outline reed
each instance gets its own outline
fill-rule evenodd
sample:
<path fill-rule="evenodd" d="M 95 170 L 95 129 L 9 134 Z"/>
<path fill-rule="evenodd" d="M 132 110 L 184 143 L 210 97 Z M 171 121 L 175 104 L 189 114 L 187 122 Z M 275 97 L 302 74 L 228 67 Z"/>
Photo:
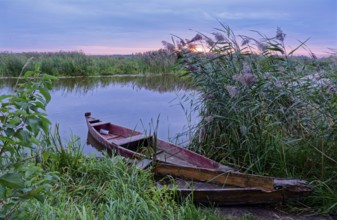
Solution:
<path fill-rule="evenodd" d="M 159 50 L 157 51 L 152 51 L 130 55 L 95 56 L 90 56 L 80 52 L 71 52 L 39 53 L 35 52 L 27 53 L 20 53 L 0 52 L 0 76 L 5 77 L 13 77 L 18 76 L 22 67 L 30 57 L 35 57 L 34 58 L 27 68 L 32 69 L 38 62 L 41 66 L 41 71 L 50 75 L 59 76 L 88 76 L 103 75 L 126 74 L 164 73 L 169 73 L 180 72 L 176 67 L 176 57 L 164 50 Z"/>
<path fill-rule="evenodd" d="M 313 196 L 304 202 L 320 212 L 337 212 L 337 196 L 336 179 L 331 177 L 337 176 L 337 104 L 336 57 L 332 56 L 328 58 L 319 59 L 309 50 L 311 57 L 294 57 L 297 48 L 303 47 L 307 49 L 304 41 L 294 50 L 289 50 L 285 44 L 285 34 L 279 28 L 275 37 L 268 37 L 256 31 L 259 41 L 252 37 L 237 35 L 227 26 L 222 24 L 218 31 L 211 35 L 197 34 L 191 41 L 178 38 L 172 43 L 164 42 L 164 46 L 170 51 L 178 55 L 187 75 L 192 78 L 193 84 L 201 93 L 200 99 L 193 107 L 199 111 L 201 120 L 196 129 L 191 148 L 196 151 L 223 163 L 233 166 L 245 171 L 274 176 L 303 178 L 310 181 L 319 188 Z M 196 52 L 195 47 L 203 48 L 204 53 Z"/>

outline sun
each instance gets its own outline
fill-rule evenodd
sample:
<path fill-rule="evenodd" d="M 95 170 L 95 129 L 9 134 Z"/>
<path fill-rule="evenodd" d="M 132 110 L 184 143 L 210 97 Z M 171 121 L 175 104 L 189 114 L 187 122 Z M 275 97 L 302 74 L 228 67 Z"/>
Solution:
<path fill-rule="evenodd" d="M 206 53 L 206 52 L 205 48 L 201 45 L 193 45 L 193 47 L 189 47 L 189 50 L 194 53 Z"/>

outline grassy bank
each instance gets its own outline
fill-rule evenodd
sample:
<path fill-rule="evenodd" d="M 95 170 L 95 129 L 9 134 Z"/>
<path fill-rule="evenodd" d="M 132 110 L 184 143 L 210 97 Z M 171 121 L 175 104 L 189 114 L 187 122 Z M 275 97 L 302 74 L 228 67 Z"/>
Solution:
<path fill-rule="evenodd" d="M 294 57 L 295 50 L 291 50 L 285 46 L 285 35 L 279 28 L 275 37 L 268 37 L 258 33 L 258 40 L 251 37 L 235 35 L 229 27 L 223 25 L 212 35 L 197 34 L 192 40 L 177 39 L 175 45 L 166 42 L 167 49 L 180 55 L 180 61 L 186 70 L 186 75 L 192 78 L 194 87 L 198 89 L 201 94 L 199 102 L 194 106 L 199 112 L 202 120 L 195 130 L 195 136 L 190 148 L 223 163 L 250 172 L 273 176 L 299 178 L 308 180 L 315 188 L 315 193 L 303 203 L 305 207 L 313 207 L 316 211 L 337 213 L 337 134 L 337 60 L 335 56 L 318 59 L 309 51 L 310 57 Z M 205 53 L 194 53 L 194 47 L 204 48 Z M 301 43 L 298 47 L 305 47 L 305 43 Z"/>
<path fill-rule="evenodd" d="M 209 210 L 203 210 L 194 206 L 190 200 L 184 201 L 181 205 L 174 201 L 173 193 L 164 188 L 160 189 L 156 187 L 155 182 L 149 170 L 140 170 L 135 167 L 129 165 L 120 158 L 103 158 L 98 160 L 94 157 L 87 157 L 81 152 L 76 144 L 72 143 L 62 150 L 55 150 L 55 148 L 60 149 L 60 145 L 54 146 L 49 150 L 42 152 L 49 157 L 44 157 L 40 164 L 45 170 L 52 171 L 58 174 L 58 180 L 53 182 L 53 187 L 43 202 L 36 200 L 27 200 L 21 203 L 20 206 L 11 217 L 14 219 L 123 219 L 220 219 L 219 215 Z"/>
<path fill-rule="evenodd" d="M 20 53 L 0 52 L 0 77 L 13 77 L 18 75 L 29 58 L 33 57 L 27 69 L 33 69 L 36 64 L 39 63 L 43 72 L 54 76 L 87 76 L 102 75 L 125 74 L 161 73 L 173 73 L 177 71 L 176 66 L 176 57 L 164 50 L 160 50 L 156 51 L 153 51 L 124 56 L 120 55 L 110 56 L 90 56 L 80 52 L 67 52 L 45 53 Z"/>

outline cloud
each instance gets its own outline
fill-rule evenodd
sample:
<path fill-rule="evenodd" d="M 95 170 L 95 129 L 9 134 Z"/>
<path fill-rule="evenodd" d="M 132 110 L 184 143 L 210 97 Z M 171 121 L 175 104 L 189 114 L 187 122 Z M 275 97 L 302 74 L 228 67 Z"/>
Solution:
<path fill-rule="evenodd" d="M 251 1 L 241 0 L 232 1 L 214 0 L 210 1 L 206 0 L 173 0 L 169 1 L 159 0 L 136 1 L 124 0 L 35 0 L 33 5 L 30 0 L 0 0 L 0 13 L 2 17 L 0 40 L 0 48 L 32 48 L 36 50 L 46 48 L 78 48 L 84 46 L 100 48 L 106 52 L 105 48 L 145 48 L 151 48 L 155 45 L 161 46 L 160 41 L 170 39 L 170 34 L 174 34 L 184 38 L 195 33 L 189 29 L 204 32 L 212 32 L 214 27 L 219 27 L 218 20 L 230 26 L 236 32 L 255 30 L 274 34 L 276 27 L 282 27 L 288 35 L 302 38 L 314 37 L 323 42 L 336 42 L 337 34 L 336 13 L 337 0 L 323 0 L 319 2 L 308 0 L 293 1 L 289 0 L 280 1 L 258 0 Z"/>
<path fill-rule="evenodd" d="M 228 12 L 215 13 L 215 17 L 219 18 L 220 19 L 239 20 L 254 19 L 275 19 L 273 20 L 285 19 L 289 18 L 289 14 L 283 12 L 267 11 L 246 12 L 230 12 L 226 11 Z"/>

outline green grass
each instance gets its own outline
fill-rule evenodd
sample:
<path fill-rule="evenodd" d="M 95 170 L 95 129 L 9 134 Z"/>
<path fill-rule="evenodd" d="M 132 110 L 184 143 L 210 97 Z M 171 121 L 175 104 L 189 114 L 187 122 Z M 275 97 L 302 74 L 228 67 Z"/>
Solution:
<path fill-rule="evenodd" d="M 165 188 L 157 188 L 153 176 L 149 170 L 140 170 L 124 161 L 121 157 L 110 158 L 106 157 L 99 159 L 92 157 L 83 155 L 78 146 L 77 142 L 70 143 L 66 146 L 62 146 L 62 143 L 55 139 L 52 142 L 53 147 L 42 152 L 44 156 L 40 165 L 45 170 L 51 172 L 57 172 L 59 176 L 59 181 L 54 181 L 52 189 L 46 196 L 44 201 L 40 202 L 36 200 L 27 200 L 22 202 L 16 212 L 11 215 L 11 219 L 220 219 L 220 215 L 209 209 L 197 207 L 189 200 L 178 203 L 174 200 L 174 192 Z"/>
<path fill-rule="evenodd" d="M 36 63 L 41 64 L 41 71 L 50 75 L 59 76 L 88 76 L 103 75 L 126 74 L 162 73 L 169 73 L 180 72 L 176 67 L 176 57 L 164 50 L 160 50 L 156 51 L 151 51 L 132 55 L 98 56 L 90 56 L 80 52 L 66 52 L 44 53 L 20 53 L 0 52 L 0 76 L 5 77 L 16 77 L 29 58 L 33 57 L 33 59 L 27 68 L 32 70 Z"/>

